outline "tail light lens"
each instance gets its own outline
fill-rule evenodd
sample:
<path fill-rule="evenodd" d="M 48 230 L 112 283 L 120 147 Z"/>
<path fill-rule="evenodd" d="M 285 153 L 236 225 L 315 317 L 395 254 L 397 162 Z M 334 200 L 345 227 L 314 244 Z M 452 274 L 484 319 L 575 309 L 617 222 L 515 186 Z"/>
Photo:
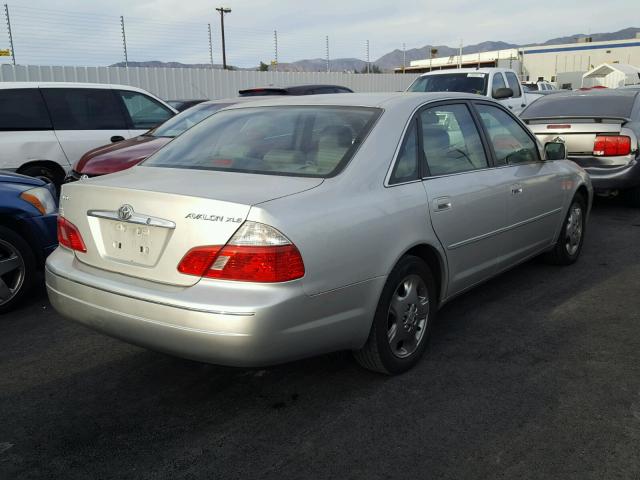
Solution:
<path fill-rule="evenodd" d="M 204 277 L 228 280 L 268 283 L 291 281 L 303 277 L 305 272 L 303 260 L 296 246 L 280 232 L 274 228 L 264 224 L 247 221 L 238 230 L 225 246 L 204 246 L 191 249 L 183 258 L 178 266 L 178 270 L 182 273 Z"/>
<path fill-rule="evenodd" d="M 628 155 L 631 151 L 631 140 L 629 136 L 600 135 L 595 138 L 593 152 L 593 156 L 615 156 Z"/>
<path fill-rule="evenodd" d="M 58 216 L 57 223 L 57 235 L 59 244 L 74 251 L 86 252 L 86 248 L 84 242 L 80 233 L 76 226 L 74 225 L 65 218 L 61 216 Z"/>

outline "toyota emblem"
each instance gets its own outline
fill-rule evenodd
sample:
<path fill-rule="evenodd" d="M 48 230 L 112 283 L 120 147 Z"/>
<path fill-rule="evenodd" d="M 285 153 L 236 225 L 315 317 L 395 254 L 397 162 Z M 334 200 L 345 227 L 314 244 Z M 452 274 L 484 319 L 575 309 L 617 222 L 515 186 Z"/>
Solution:
<path fill-rule="evenodd" d="M 121 206 L 118 210 L 118 217 L 119 219 L 124 221 L 129 220 L 132 216 L 134 212 L 134 210 L 132 206 L 128 204 L 126 204 Z"/>

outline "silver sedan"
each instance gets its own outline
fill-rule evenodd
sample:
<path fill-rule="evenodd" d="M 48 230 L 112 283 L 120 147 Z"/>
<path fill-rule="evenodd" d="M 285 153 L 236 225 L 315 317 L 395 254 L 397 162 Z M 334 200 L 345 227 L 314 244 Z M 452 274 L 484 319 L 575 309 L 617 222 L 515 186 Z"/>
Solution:
<path fill-rule="evenodd" d="M 593 194 L 589 178 L 581 168 L 565 159 L 564 144 L 541 145 L 517 118 L 496 102 L 471 95 L 445 92 L 333 95 L 268 100 L 230 107 L 217 113 L 181 135 L 136 168 L 62 187 L 58 248 L 47 260 L 46 281 L 51 304 L 64 316 L 131 343 L 201 361 L 237 366 L 267 365 L 338 350 L 352 350 L 363 367 L 386 373 L 399 373 L 415 365 L 424 351 L 438 308 L 458 294 L 540 253 L 555 264 L 571 264 L 579 257 Z"/>

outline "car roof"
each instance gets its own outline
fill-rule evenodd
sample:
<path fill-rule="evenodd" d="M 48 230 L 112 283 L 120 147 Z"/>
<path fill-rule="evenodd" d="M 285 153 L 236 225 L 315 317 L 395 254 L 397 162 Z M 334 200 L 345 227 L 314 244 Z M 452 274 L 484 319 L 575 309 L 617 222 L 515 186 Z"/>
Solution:
<path fill-rule="evenodd" d="M 135 91 L 146 93 L 151 93 L 143 89 L 127 85 L 113 84 L 89 83 L 63 82 L 0 82 L 0 89 L 13 89 L 36 88 L 80 88 L 115 89 Z"/>
<path fill-rule="evenodd" d="M 491 72 L 513 72 L 512 69 L 497 67 L 486 67 L 484 68 L 465 68 L 453 69 L 435 70 L 421 74 L 420 76 L 437 75 L 443 74 L 460 73 L 485 73 L 487 74 Z"/>
<path fill-rule="evenodd" d="M 398 105 L 417 107 L 427 102 L 432 101 L 452 99 L 486 99 L 477 95 L 465 93 L 451 92 L 385 92 L 381 93 L 353 93 L 348 95 L 342 94 L 334 94 L 299 96 L 274 96 L 268 99 L 264 97 L 249 103 L 231 105 L 228 109 L 257 107 L 264 106 L 281 106 L 285 105 L 302 106 L 342 106 L 388 108 Z"/>

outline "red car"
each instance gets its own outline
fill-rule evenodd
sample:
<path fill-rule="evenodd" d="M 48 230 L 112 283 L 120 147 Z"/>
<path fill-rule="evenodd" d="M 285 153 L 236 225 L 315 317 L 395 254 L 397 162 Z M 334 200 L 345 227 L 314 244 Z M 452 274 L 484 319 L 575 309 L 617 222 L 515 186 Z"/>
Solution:
<path fill-rule="evenodd" d="M 66 177 L 65 182 L 75 181 L 81 178 L 98 176 L 124 170 L 139 163 L 158 150 L 178 135 L 197 123 L 223 108 L 233 104 L 245 101 L 254 101 L 258 98 L 235 98 L 221 100 L 209 101 L 198 104 L 171 118 L 159 126 L 142 135 L 133 138 L 102 146 L 87 152 L 76 162 L 71 173 Z"/>

